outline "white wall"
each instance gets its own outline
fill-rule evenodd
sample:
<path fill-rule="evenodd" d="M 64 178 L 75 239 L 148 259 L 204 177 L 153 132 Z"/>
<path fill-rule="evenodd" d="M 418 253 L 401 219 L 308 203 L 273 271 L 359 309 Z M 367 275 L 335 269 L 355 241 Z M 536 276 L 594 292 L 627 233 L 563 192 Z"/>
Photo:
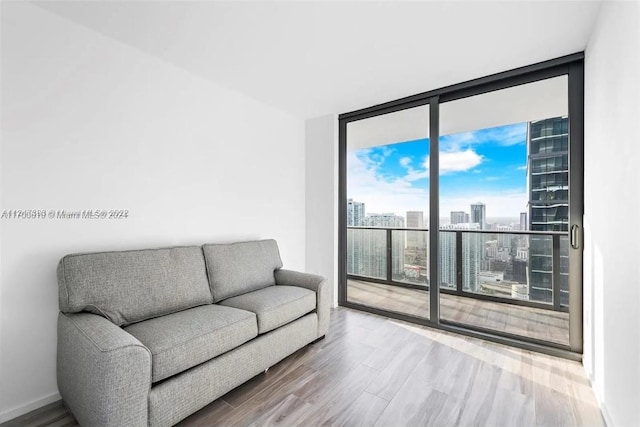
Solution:
<path fill-rule="evenodd" d="M 640 250 L 638 246 L 638 214 L 640 210 L 640 144 L 637 139 L 640 134 L 640 7 L 637 2 L 604 2 L 595 28 L 586 50 L 585 69 L 585 213 L 584 292 L 585 346 L 584 363 L 602 407 L 606 420 L 610 426 L 640 426 Z"/>
<path fill-rule="evenodd" d="M 333 285 L 334 305 L 337 305 L 337 289 L 338 277 L 337 266 L 338 218 L 337 214 L 338 208 L 338 180 L 337 117 L 331 114 L 305 121 L 306 183 L 306 266 L 308 272 L 319 274 L 329 278 Z"/>
<path fill-rule="evenodd" d="M 57 298 L 56 265 L 61 256 L 72 252 L 195 244 L 258 238 L 277 238 L 286 268 L 305 269 L 305 173 L 304 122 L 261 103 L 190 74 L 174 66 L 70 22 L 30 4 L 2 2 L 2 60 L 1 209 L 128 209 L 130 217 L 124 220 L 1 220 L 1 297 L 0 422 L 58 398 L 55 373 Z"/>

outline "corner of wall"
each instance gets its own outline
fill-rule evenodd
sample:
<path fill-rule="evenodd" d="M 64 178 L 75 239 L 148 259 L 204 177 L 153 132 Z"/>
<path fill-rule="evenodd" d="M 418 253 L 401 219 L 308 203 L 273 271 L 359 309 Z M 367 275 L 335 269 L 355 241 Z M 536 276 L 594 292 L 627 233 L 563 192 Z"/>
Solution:
<path fill-rule="evenodd" d="M 307 270 L 327 277 L 333 284 L 333 298 L 335 307 L 337 299 L 337 213 L 338 196 L 337 191 L 337 117 L 333 113 L 324 116 L 308 119 L 305 123 L 305 193 L 306 247 L 305 254 Z"/>

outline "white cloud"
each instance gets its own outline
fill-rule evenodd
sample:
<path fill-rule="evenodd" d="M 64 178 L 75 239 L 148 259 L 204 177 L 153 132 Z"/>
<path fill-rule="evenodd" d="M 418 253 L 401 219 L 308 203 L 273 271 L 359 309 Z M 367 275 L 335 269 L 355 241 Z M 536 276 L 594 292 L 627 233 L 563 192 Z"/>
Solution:
<path fill-rule="evenodd" d="M 470 148 L 463 151 L 450 151 L 440 153 L 439 164 L 440 175 L 456 172 L 464 172 L 474 168 L 482 163 L 483 157 Z M 427 155 L 420 169 L 414 169 L 407 165 L 402 164 L 407 168 L 408 172 L 404 179 L 409 182 L 413 182 L 421 179 L 425 179 L 429 178 L 429 165 L 430 159 Z"/>
<path fill-rule="evenodd" d="M 517 123 L 511 125 L 485 129 L 480 129 L 475 131 L 465 132 L 443 136 L 440 139 L 440 149 L 450 151 L 458 151 L 462 148 L 478 144 L 491 143 L 506 147 L 526 143 L 526 134 L 527 130 L 526 123 Z"/>
<path fill-rule="evenodd" d="M 481 142 L 473 132 L 463 132 L 461 133 L 453 134 L 439 137 L 440 147 L 442 150 L 453 151 L 459 151 L 463 146 L 467 146 Z"/>
<path fill-rule="evenodd" d="M 348 172 L 347 185 L 348 197 L 366 203 L 366 211 L 379 213 L 393 211 L 397 214 L 403 214 L 408 210 L 419 210 L 428 211 L 428 188 L 415 186 L 415 181 L 429 178 L 429 159 L 427 155 L 419 168 L 414 169 L 411 165 L 414 159 L 405 156 L 398 161 L 407 171 L 406 175 L 392 179 L 383 177 L 380 171 L 383 161 L 391 152 L 359 151 L 347 152 L 347 168 Z M 483 158 L 470 148 L 463 151 L 449 151 L 440 153 L 440 166 L 441 174 L 466 171 L 472 169 L 481 163 Z"/>
<path fill-rule="evenodd" d="M 521 165 L 523 166 L 519 166 L 515 169 L 519 170 L 524 171 L 528 170 L 527 169 L 527 165 Z"/>
<path fill-rule="evenodd" d="M 454 172 L 461 172 L 469 170 L 477 166 L 481 163 L 483 158 L 470 148 L 463 151 L 459 151 L 441 152 L 439 162 L 440 170 L 440 174 L 444 174 Z"/>
<path fill-rule="evenodd" d="M 359 157 L 355 152 L 348 152 L 347 157 L 347 193 L 349 198 L 365 203 L 365 208 L 367 213 L 395 212 L 396 214 L 403 215 L 409 210 L 419 210 L 428 211 L 428 191 L 423 188 L 414 187 L 406 178 L 400 178 L 393 180 L 387 180 L 377 174 L 381 163 L 371 160 L 368 155 Z"/>
<path fill-rule="evenodd" d="M 506 127 L 502 127 L 497 131 L 493 137 L 498 144 L 502 146 L 511 146 L 526 143 L 526 137 L 527 127 L 526 123 L 519 123 L 521 124 L 516 124 Z"/>
<path fill-rule="evenodd" d="M 429 179 L 428 158 L 427 156 L 427 161 L 425 161 L 425 168 L 423 169 L 415 170 L 409 167 L 408 169 L 408 173 L 407 174 L 403 179 L 409 182 L 412 182 L 423 179 Z"/>

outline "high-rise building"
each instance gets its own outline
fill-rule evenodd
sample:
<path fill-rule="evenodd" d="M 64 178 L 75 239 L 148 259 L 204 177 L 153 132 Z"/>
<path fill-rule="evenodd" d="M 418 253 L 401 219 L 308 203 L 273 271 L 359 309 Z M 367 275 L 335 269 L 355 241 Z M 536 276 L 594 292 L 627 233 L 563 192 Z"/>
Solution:
<path fill-rule="evenodd" d="M 386 230 L 366 230 L 367 241 L 362 245 L 363 259 L 363 269 L 367 276 L 382 278 L 386 278 L 387 247 L 386 244 Z M 392 213 L 383 213 L 381 214 L 371 214 L 366 216 L 364 222 L 366 227 L 399 228 L 403 228 L 405 223 L 404 217 L 396 215 Z M 392 251 L 391 261 L 393 274 L 401 274 L 404 270 L 404 239 L 394 238 L 400 231 L 393 231 L 390 244 Z"/>
<path fill-rule="evenodd" d="M 361 202 L 354 201 L 353 199 L 348 199 L 347 208 L 347 226 L 363 226 L 365 218 L 365 204 Z"/>
<path fill-rule="evenodd" d="M 479 224 L 479 228 L 483 230 L 486 229 L 486 207 L 481 201 L 475 204 L 471 204 L 470 215 L 470 222 Z"/>
<path fill-rule="evenodd" d="M 526 212 L 522 212 L 521 214 L 520 212 L 520 230 L 522 231 L 526 231 L 528 228 L 527 218 L 527 214 Z"/>
<path fill-rule="evenodd" d="M 568 117 L 558 117 L 529 123 L 527 136 L 529 164 L 529 211 L 530 229 L 536 231 L 568 231 L 568 198 L 569 188 L 568 141 Z"/>
<path fill-rule="evenodd" d="M 497 225 L 496 229 L 500 232 L 497 236 L 498 240 L 498 244 L 500 248 L 506 248 L 510 249 L 514 235 L 507 233 L 512 230 L 512 227 L 503 225 Z"/>
<path fill-rule="evenodd" d="M 474 292 L 479 291 L 479 276 L 484 249 L 483 246 L 483 235 L 479 233 L 463 233 L 462 240 L 462 270 L 464 273 L 462 279 L 462 285 L 464 290 Z M 439 265 L 439 269 L 443 286 L 455 287 L 456 281 L 456 267 L 455 262 L 456 240 L 456 233 L 444 231 L 440 233 L 439 244 L 440 248 Z M 472 223 L 462 223 L 442 226 L 440 230 L 466 230 L 479 229 L 479 225 Z"/>
<path fill-rule="evenodd" d="M 450 214 L 450 224 L 468 223 L 469 221 L 469 214 L 468 214 L 463 211 L 451 211 Z"/>
<path fill-rule="evenodd" d="M 391 261 L 387 261 L 387 231 L 364 228 L 347 228 L 347 274 L 383 279 L 387 279 L 387 262 L 392 262 L 392 271 L 402 273 L 404 269 L 404 239 L 391 238 L 392 256 Z M 365 215 L 365 204 L 348 198 L 347 211 L 347 222 L 349 227 L 404 228 L 404 218 L 391 213 Z"/>
<path fill-rule="evenodd" d="M 406 216 L 407 220 L 406 225 L 407 223 L 407 228 L 424 228 L 424 211 L 407 211 Z"/>
<path fill-rule="evenodd" d="M 382 227 L 397 228 L 404 227 L 405 222 L 404 217 L 396 215 L 392 213 L 374 214 L 376 213 L 365 216 L 364 225 L 370 227 Z"/>
<path fill-rule="evenodd" d="M 533 231 L 568 231 L 569 185 L 568 148 L 569 148 L 568 117 L 557 117 L 528 123 L 527 141 L 529 172 L 529 229 Z M 552 242 L 549 236 L 531 236 L 529 252 L 529 296 L 532 301 L 552 302 Z M 568 262 L 561 260 L 564 271 L 560 271 L 562 298 L 568 301 Z"/>
<path fill-rule="evenodd" d="M 427 231 L 406 231 L 406 248 L 422 250 L 426 247 L 426 241 Z M 424 228 L 424 215 L 423 211 L 407 211 L 406 216 L 407 219 L 406 224 L 407 228 L 417 228 L 421 229 Z"/>
<path fill-rule="evenodd" d="M 355 274 L 364 276 L 382 279 L 386 279 L 387 274 L 386 267 L 387 258 L 386 235 L 386 230 L 379 230 L 363 229 L 361 230 L 352 230 L 359 232 L 356 242 L 356 247 L 359 253 L 359 263 L 355 266 L 358 272 Z"/>
<path fill-rule="evenodd" d="M 441 286 L 455 289 L 457 281 L 456 260 L 456 232 L 443 231 L 447 229 L 453 229 L 454 225 L 453 224 L 448 226 L 442 226 L 439 235 L 439 246 L 440 252 L 438 262 Z"/>
<path fill-rule="evenodd" d="M 347 232 L 347 274 L 361 275 L 363 271 L 363 251 L 365 234 L 369 232 L 368 230 L 348 229 Z M 347 208 L 347 225 L 351 227 L 356 226 L 363 226 L 365 218 L 365 203 L 355 201 L 352 199 L 348 199 Z"/>

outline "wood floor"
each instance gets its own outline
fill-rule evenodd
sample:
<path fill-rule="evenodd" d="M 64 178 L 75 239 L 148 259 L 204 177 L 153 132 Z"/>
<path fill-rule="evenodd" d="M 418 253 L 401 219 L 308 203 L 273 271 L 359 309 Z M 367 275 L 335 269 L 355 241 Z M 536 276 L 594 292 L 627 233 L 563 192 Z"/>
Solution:
<path fill-rule="evenodd" d="M 179 426 L 471 426 L 605 426 L 582 367 L 579 363 L 448 333 L 344 308 L 332 311 L 330 330 L 325 339 L 306 347 L 181 422 Z M 37 413 L 31 414 L 2 426 L 71 426 L 76 425 L 61 404 L 54 404 Z"/>
<path fill-rule="evenodd" d="M 501 303 L 497 303 L 442 293 L 440 297 L 440 303 L 441 319 L 450 321 L 557 343 L 569 346 L 569 313 Z M 347 286 L 347 297 L 348 301 L 391 311 L 429 318 L 429 292 L 422 290 L 412 289 L 361 281 L 349 280 Z"/>

